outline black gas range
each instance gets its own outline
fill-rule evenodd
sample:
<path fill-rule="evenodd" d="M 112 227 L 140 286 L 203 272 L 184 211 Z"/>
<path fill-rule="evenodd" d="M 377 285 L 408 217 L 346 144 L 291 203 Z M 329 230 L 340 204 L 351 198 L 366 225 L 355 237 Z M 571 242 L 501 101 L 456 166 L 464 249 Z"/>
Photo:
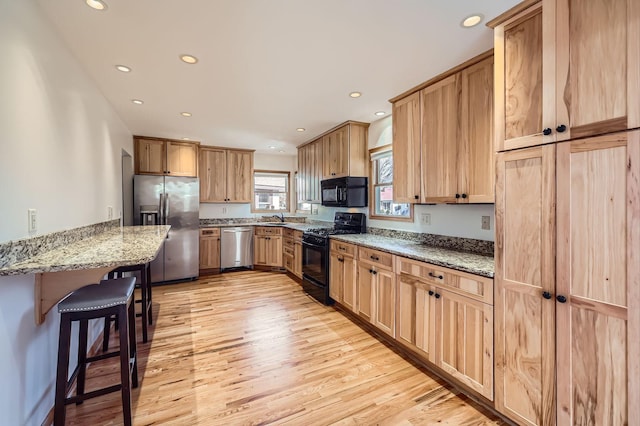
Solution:
<path fill-rule="evenodd" d="M 329 296 L 329 236 L 333 235 L 366 233 L 366 216 L 360 213 L 335 212 L 334 223 L 332 228 L 313 228 L 308 230 L 303 233 L 302 241 L 303 253 L 302 260 L 303 284 L 303 289 L 314 298 L 326 305 L 333 303 Z"/>

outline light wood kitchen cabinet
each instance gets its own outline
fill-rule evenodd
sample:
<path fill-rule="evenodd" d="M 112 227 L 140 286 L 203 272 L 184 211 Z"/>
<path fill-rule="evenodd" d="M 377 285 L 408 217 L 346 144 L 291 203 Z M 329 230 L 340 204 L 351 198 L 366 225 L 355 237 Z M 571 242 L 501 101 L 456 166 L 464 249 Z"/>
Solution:
<path fill-rule="evenodd" d="M 394 164 L 394 201 L 419 203 L 494 203 L 494 193 L 493 94 L 493 54 L 489 51 L 421 85 L 408 95 L 392 99 L 395 114 L 393 123 L 394 139 L 393 146 Z"/>
<path fill-rule="evenodd" d="M 198 144 L 193 142 L 185 142 L 154 138 L 135 136 L 134 141 L 135 159 L 134 164 L 135 174 L 141 174 L 162 175 L 184 177 L 197 177 L 198 168 Z"/>
<path fill-rule="evenodd" d="M 320 203 L 321 199 L 320 188 L 320 182 L 322 179 L 322 165 L 323 149 L 322 138 L 298 148 L 298 191 L 297 198 L 299 203 L 303 202 L 308 203 Z"/>
<path fill-rule="evenodd" d="M 264 227 L 256 226 L 254 230 L 254 265 L 264 266 L 283 267 L 283 246 L 282 227 Z"/>
<path fill-rule="evenodd" d="M 420 93 L 416 92 L 394 103 L 392 115 L 393 143 L 392 147 L 393 153 L 393 197 L 395 202 L 402 203 L 420 203 L 421 167 L 420 106 Z"/>
<path fill-rule="evenodd" d="M 323 179 L 348 176 L 368 176 L 368 165 L 369 161 L 367 157 L 368 148 L 367 143 L 367 131 L 369 124 L 365 123 L 351 122 L 347 123 L 323 136 L 322 140 L 323 150 L 323 171 L 322 173 Z"/>
<path fill-rule="evenodd" d="M 639 58 L 640 30 L 637 23 L 640 18 L 640 6 L 636 0 L 596 0 L 588 2 L 577 0 L 543 0 L 533 5 L 528 1 L 488 23 L 494 30 L 496 66 L 495 81 L 496 95 L 495 112 L 497 117 L 495 131 L 497 150 L 506 150 L 630 129 L 640 126 L 640 108 L 637 101 L 640 95 L 640 62 Z"/>
<path fill-rule="evenodd" d="M 285 269 L 301 279 L 302 279 L 302 231 L 295 230 L 287 228 L 283 228 L 283 265 Z"/>
<path fill-rule="evenodd" d="M 393 255 L 376 250 L 360 247 L 358 251 L 357 304 L 357 313 L 369 321 L 378 328 L 391 336 L 395 337 L 396 278 L 393 269 Z"/>
<path fill-rule="evenodd" d="M 640 244 L 640 131 L 616 133 L 584 139 L 499 154 L 497 163 L 496 244 L 496 409 L 522 424 L 628 424 L 640 417 L 640 384 L 636 378 L 640 367 L 640 289 L 638 248 Z M 530 207 L 523 212 L 522 204 Z"/>
<path fill-rule="evenodd" d="M 220 269 L 220 228 L 204 228 L 200 230 L 199 251 L 199 268 L 201 271 L 205 270 Z"/>
<path fill-rule="evenodd" d="M 355 257 L 357 254 L 357 248 L 355 245 L 333 240 L 330 240 L 330 254 L 329 273 L 330 297 L 335 301 L 355 312 L 356 310 L 356 277 L 357 273 Z"/>
<path fill-rule="evenodd" d="M 200 202 L 223 202 L 248 203 L 252 202 L 253 150 L 232 150 L 221 148 L 205 146 L 201 146 L 199 152 L 200 178 Z"/>
<path fill-rule="evenodd" d="M 397 262 L 396 269 L 398 286 L 396 312 L 396 339 L 414 351 L 422 358 L 431 362 L 451 376 L 488 399 L 493 401 L 493 280 L 478 276 L 396 256 Z"/>

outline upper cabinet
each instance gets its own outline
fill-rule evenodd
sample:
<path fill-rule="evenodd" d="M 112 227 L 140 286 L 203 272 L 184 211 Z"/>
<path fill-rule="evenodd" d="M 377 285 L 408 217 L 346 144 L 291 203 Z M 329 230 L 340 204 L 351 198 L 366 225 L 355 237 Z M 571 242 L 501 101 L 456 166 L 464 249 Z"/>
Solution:
<path fill-rule="evenodd" d="M 640 4 L 635 0 L 543 0 L 534 4 L 526 1 L 487 24 L 494 28 L 495 46 L 495 109 L 496 117 L 495 126 L 496 148 L 500 151 L 608 133 L 640 127 L 640 58 Z"/>
<path fill-rule="evenodd" d="M 136 174 L 166 175 L 171 176 L 196 177 L 198 169 L 198 143 L 178 141 L 163 139 L 134 136 L 134 143 L 135 157 L 134 166 Z"/>
<path fill-rule="evenodd" d="M 493 54 L 489 51 L 415 88 L 408 94 L 392 99 L 393 113 L 394 201 L 399 202 L 424 203 L 494 203 L 493 92 Z"/>
<path fill-rule="evenodd" d="M 368 176 L 368 157 L 367 134 L 369 124 L 349 121 L 321 135 L 316 139 L 298 147 L 298 174 L 297 178 L 298 202 L 321 202 L 320 187 L 320 180 L 348 176 Z"/>
<path fill-rule="evenodd" d="M 223 202 L 250 203 L 252 198 L 253 150 L 238 150 L 213 147 L 201 146 L 199 152 L 200 186 L 200 202 Z"/>

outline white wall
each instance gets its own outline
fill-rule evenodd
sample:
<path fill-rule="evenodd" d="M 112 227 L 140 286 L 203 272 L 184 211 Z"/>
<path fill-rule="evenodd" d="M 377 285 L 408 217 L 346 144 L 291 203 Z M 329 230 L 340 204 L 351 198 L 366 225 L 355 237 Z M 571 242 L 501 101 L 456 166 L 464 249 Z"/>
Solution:
<path fill-rule="evenodd" d="M 38 234 L 73 228 L 107 220 L 107 206 L 113 206 L 115 218 L 121 210 L 121 149 L 132 153 L 132 135 L 94 84 L 64 45 L 33 0 L 0 0 L 0 122 L 0 242 L 27 237 L 27 208 L 37 208 L 39 218 Z M 10 425 L 40 425 L 53 405 L 59 317 L 54 308 L 43 325 L 35 326 L 33 308 L 34 276 L 0 277 L 0 412 L 2 416 L 0 423 Z"/>
<path fill-rule="evenodd" d="M 285 171 L 290 172 L 290 201 L 291 211 L 286 215 L 294 215 L 295 209 L 295 172 L 297 169 L 297 157 L 289 155 L 276 155 L 262 154 L 254 153 L 254 170 Z M 200 203 L 200 218 L 239 218 L 258 217 L 266 215 L 266 213 L 251 213 L 251 204 L 207 203 Z"/>
<path fill-rule="evenodd" d="M 493 204 L 465 204 L 455 205 L 440 204 L 436 205 L 414 205 L 414 220 L 410 222 L 383 220 L 368 220 L 368 226 L 379 228 L 403 230 L 407 231 L 494 241 L 495 235 L 494 229 L 495 217 Z M 369 128 L 368 137 L 369 149 L 387 145 L 392 143 L 392 119 L 390 115 L 372 123 Z M 308 216 L 309 219 L 332 221 L 336 210 L 345 210 L 320 206 L 317 215 Z M 481 229 L 481 216 L 490 216 L 491 229 L 487 231 Z M 431 225 L 420 224 L 420 218 L 423 213 L 431 214 Z M 369 214 L 368 208 L 350 210 Z"/>

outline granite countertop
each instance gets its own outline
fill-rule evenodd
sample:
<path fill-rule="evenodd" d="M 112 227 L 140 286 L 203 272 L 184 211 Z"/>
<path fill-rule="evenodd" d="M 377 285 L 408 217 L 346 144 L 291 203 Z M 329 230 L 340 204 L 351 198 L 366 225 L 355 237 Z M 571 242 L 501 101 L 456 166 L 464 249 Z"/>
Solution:
<path fill-rule="evenodd" d="M 330 238 L 371 248 L 387 252 L 409 258 L 457 270 L 490 278 L 494 278 L 494 261 L 493 257 L 489 256 L 446 249 L 430 246 L 416 242 L 376 235 L 368 234 L 333 235 Z"/>
<path fill-rule="evenodd" d="M 6 265 L 0 269 L 0 276 L 88 269 L 112 267 L 141 264 L 152 261 L 156 256 L 170 228 L 167 224 L 157 226 L 136 226 L 118 227 L 81 240 L 52 249 L 24 260 Z"/>
<path fill-rule="evenodd" d="M 328 225 L 322 226 L 324 225 L 306 223 L 290 222 L 250 222 L 246 223 L 227 223 L 213 224 L 201 225 L 200 228 L 216 228 L 231 227 L 254 226 L 279 227 L 284 227 L 296 230 L 303 231 L 314 228 L 328 228 L 333 227 Z"/>

